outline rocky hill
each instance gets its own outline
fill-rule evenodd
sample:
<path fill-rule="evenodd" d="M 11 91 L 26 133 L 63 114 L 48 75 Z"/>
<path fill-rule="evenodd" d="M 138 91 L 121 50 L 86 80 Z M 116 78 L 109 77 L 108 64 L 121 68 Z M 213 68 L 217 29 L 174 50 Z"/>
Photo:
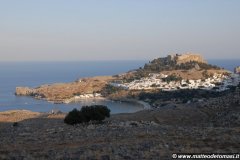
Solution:
<path fill-rule="evenodd" d="M 228 71 L 215 65 L 208 64 L 201 55 L 197 54 L 187 53 L 185 54 L 180 54 L 168 55 L 167 57 L 163 57 L 155 59 L 146 64 L 142 67 L 133 71 L 128 72 L 119 76 L 122 81 L 123 79 L 123 82 L 130 82 L 137 79 L 141 79 L 143 77 L 147 77 L 150 75 L 148 74 L 156 73 L 160 73 L 170 75 L 175 75 L 182 78 L 183 79 L 194 79 L 192 80 L 201 79 L 205 79 L 212 75 L 214 74 L 212 73 L 224 74 L 228 72 Z"/>
<path fill-rule="evenodd" d="M 169 55 L 166 57 L 154 59 L 154 60 L 149 62 L 149 63 L 144 66 L 143 70 L 149 72 L 157 72 L 173 70 L 181 70 L 179 69 L 188 70 L 194 68 L 198 69 L 196 70 L 205 69 L 220 69 L 219 67 L 209 64 L 205 61 L 201 55 L 189 53 L 185 53 L 187 54 L 181 54 Z"/>

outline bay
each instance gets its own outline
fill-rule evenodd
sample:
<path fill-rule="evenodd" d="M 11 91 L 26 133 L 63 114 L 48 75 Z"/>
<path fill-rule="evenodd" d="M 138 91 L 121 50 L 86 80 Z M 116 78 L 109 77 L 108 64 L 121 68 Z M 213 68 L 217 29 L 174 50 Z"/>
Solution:
<path fill-rule="evenodd" d="M 122 102 L 108 101 L 99 100 L 91 101 L 87 101 L 81 102 L 74 104 L 54 104 L 41 100 L 37 100 L 30 97 L 22 97 L 14 95 L 16 86 L 23 86 L 36 87 L 45 84 L 49 84 L 63 82 L 71 82 L 79 78 L 83 77 L 87 77 L 103 75 L 112 75 L 125 72 L 126 71 L 140 67 L 146 61 L 84 61 L 80 62 L 0 62 L 0 111 L 10 110 L 17 109 L 25 109 L 33 111 L 44 112 L 48 112 L 53 109 L 57 109 L 62 111 L 67 112 L 75 108 L 79 108 L 84 105 L 101 104 L 105 105 L 109 107 L 112 113 L 126 113 L 135 112 L 140 110 L 144 107 L 138 104 Z"/>
<path fill-rule="evenodd" d="M 143 60 L 141 61 L 90 61 L 68 62 L 0 62 L 0 111 L 10 110 L 17 109 L 25 109 L 33 111 L 44 112 L 48 112 L 54 109 L 58 109 L 64 112 L 68 112 L 74 108 L 79 108 L 85 105 L 100 104 L 107 105 L 111 109 L 111 113 L 129 113 L 138 111 L 144 108 L 138 104 L 122 102 L 107 101 L 99 100 L 84 101 L 74 104 L 54 104 L 41 100 L 37 100 L 30 97 L 21 97 L 13 95 L 17 86 L 24 86 L 35 87 L 39 86 L 43 84 L 49 84 L 63 82 L 71 82 L 77 79 L 82 77 L 86 77 L 106 75 L 112 75 L 126 72 L 127 71 L 141 67 L 149 60 Z M 235 59 L 233 60 L 215 60 L 211 59 L 207 61 L 211 64 L 217 65 L 226 69 L 233 71 L 234 67 L 240 65 L 240 60 Z"/>

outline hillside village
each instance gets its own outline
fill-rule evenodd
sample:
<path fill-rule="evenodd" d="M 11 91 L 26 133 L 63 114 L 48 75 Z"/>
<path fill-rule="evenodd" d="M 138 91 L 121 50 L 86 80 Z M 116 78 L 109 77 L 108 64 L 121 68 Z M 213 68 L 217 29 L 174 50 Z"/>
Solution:
<path fill-rule="evenodd" d="M 149 77 L 144 77 L 139 80 L 133 80 L 132 82 L 126 83 L 121 83 L 121 81 L 111 82 L 108 84 L 114 87 L 118 87 L 127 90 L 151 90 L 158 89 L 164 91 L 173 91 L 185 89 L 195 89 L 212 90 L 218 92 L 224 91 L 230 89 L 232 85 L 233 86 L 237 86 L 240 82 L 240 78 L 239 74 L 236 74 L 232 73 L 227 75 L 215 73 L 212 77 L 207 78 L 203 80 L 201 79 L 194 80 L 190 79 L 190 80 L 181 79 L 181 80 L 171 75 L 169 76 L 165 74 L 159 73 L 160 74 L 153 73 L 148 76 Z M 64 103 L 69 103 L 78 101 L 84 99 L 99 98 L 103 98 L 101 94 L 102 93 L 90 93 L 86 94 L 76 95 L 74 97 L 65 100 Z M 170 80 L 172 79 L 177 79 L 175 80 Z"/>
<path fill-rule="evenodd" d="M 186 79 L 179 80 L 175 80 L 168 82 L 163 79 L 165 79 L 171 76 L 163 74 L 159 73 L 161 74 L 150 74 L 149 77 L 145 77 L 140 79 L 141 80 L 135 80 L 129 83 L 111 83 L 109 84 L 115 87 L 120 87 L 129 90 L 146 90 L 157 89 L 161 89 L 165 91 L 172 91 L 180 89 L 200 89 L 211 90 L 213 89 L 217 91 L 223 91 L 229 89 L 230 86 L 236 86 L 240 83 L 240 78 L 239 74 L 236 74 L 232 73 L 228 76 L 229 75 L 217 74 L 215 73 L 213 76 L 204 80 L 200 79 L 196 80 L 184 80 Z"/>
<path fill-rule="evenodd" d="M 145 76 L 135 77 L 129 82 L 119 81 L 115 81 L 109 84 L 115 87 L 119 87 L 128 90 L 146 90 L 159 89 L 165 91 L 172 91 L 182 89 L 201 89 L 208 90 L 223 91 L 227 90 L 232 86 L 237 86 L 240 81 L 240 77 L 238 73 L 236 68 L 234 73 L 221 69 L 220 67 L 209 64 L 203 59 L 201 55 L 189 53 L 181 54 L 169 55 L 166 57 L 155 59 L 147 64 L 145 64 L 144 69 L 136 70 L 134 74 L 140 73 L 144 72 L 147 76 L 143 74 Z M 179 71 L 184 76 L 177 75 L 173 72 Z M 210 70 L 214 71 L 210 74 L 206 73 Z M 190 75 L 191 78 L 187 78 L 186 75 Z M 196 77 L 195 73 L 201 76 Z M 165 71 L 170 71 L 167 75 Z"/>

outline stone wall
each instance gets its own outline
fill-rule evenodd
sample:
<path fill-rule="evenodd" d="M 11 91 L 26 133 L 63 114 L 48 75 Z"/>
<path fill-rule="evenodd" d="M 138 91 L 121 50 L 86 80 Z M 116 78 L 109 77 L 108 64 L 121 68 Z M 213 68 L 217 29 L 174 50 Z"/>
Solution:
<path fill-rule="evenodd" d="M 186 63 L 192 61 L 194 61 L 202 63 L 207 63 L 203 58 L 201 55 L 197 54 L 190 53 L 186 53 L 186 54 L 179 55 L 177 54 L 173 56 L 170 56 L 176 60 L 177 64 Z"/>

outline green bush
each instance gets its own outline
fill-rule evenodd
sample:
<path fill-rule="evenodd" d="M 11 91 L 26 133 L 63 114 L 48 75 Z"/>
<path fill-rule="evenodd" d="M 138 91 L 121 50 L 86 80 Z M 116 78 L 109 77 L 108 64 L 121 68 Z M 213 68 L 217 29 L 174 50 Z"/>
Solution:
<path fill-rule="evenodd" d="M 69 114 L 65 117 L 64 122 L 68 124 L 72 125 L 85 122 L 94 121 L 101 121 L 105 119 L 106 117 L 110 117 L 110 111 L 106 106 L 100 105 L 95 105 L 91 106 L 83 106 L 80 111 L 76 109 L 74 109 L 68 113 Z"/>

